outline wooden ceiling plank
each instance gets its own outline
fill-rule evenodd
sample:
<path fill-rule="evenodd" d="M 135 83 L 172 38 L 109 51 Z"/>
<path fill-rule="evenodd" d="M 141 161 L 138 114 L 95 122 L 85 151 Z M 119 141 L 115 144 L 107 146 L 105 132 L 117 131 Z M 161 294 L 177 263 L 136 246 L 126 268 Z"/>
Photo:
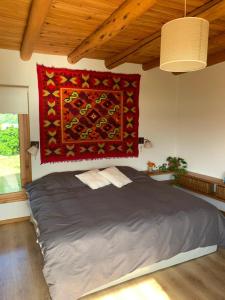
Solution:
<path fill-rule="evenodd" d="M 152 42 L 153 41 L 157 39 L 160 39 L 161 33 L 161 31 L 159 31 L 153 34 L 154 35 L 149 36 L 135 44 L 126 50 L 112 57 L 105 60 L 105 64 L 108 69 L 111 69 L 116 67 L 126 62 L 128 58 L 132 56 L 136 52 Z M 188 16 L 196 16 L 203 17 L 211 21 L 212 21 L 219 18 L 223 15 L 225 15 L 225 0 L 213 0 L 205 4 L 189 13 Z M 145 66 L 142 68 L 146 68 L 147 65 L 151 66 L 151 62 L 147 62 Z"/>
<path fill-rule="evenodd" d="M 222 49 L 224 50 L 215 53 L 208 56 L 207 65 L 207 66 L 211 66 L 225 61 L 225 49 Z"/>
<path fill-rule="evenodd" d="M 225 14 L 225 1 L 220 1 L 220 2 L 213 6 L 209 9 L 201 12 L 201 13 L 198 14 L 198 17 L 204 18 L 210 22 L 212 22 L 224 16 Z"/>
<path fill-rule="evenodd" d="M 112 69 L 126 62 L 129 57 L 130 57 L 139 50 L 153 41 L 159 38 L 160 37 L 160 33 L 157 32 L 152 35 L 140 41 L 132 46 L 126 50 L 112 57 L 105 60 L 105 65 L 108 69 Z"/>
<path fill-rule="evenodd" d="M 214 46 L 219 47 L 223 48 L 225 44 L 225 32 L 222 32 L 224 33 L 215 36 L 209 39 L 209 45 L 213 45 L 211 46 L 216 45 Z"/>
<path fill-rule="evenodd" d="M 125 29 L 131 22 L 139 17 L 143 14 L 155 4 L 156 0 L 125 0 L 119 8 L 115 10 L 109 18 L 94 32 L 87 38 L 76 48 L 72 52 L 68 57 L 68 61 L 71 63 L 75 63 L 92 51 L 103 44 L 111 39 L 115 36 L 121 31 Z"/>
<path fill-rule="evenodd" d="M 49 9 L 51 4 L 52 0 L 33 0 L 32 3 L 29 16 L 28 19 L 27 25 L 25 29 L 24 35 L 21 47 L 20 55 L 23 60 L 29 60 L 31 57 L 34 50 L 35 44 L 40 35 L 40 32 Z"/>
<path fill-rule="evenodd" d="M 154 59 L 143 64 L 142 63 L 142 68 L 145 72 L 146 71 L 159 66 L 160 60 L 161 59 L 158 58 Z"/>

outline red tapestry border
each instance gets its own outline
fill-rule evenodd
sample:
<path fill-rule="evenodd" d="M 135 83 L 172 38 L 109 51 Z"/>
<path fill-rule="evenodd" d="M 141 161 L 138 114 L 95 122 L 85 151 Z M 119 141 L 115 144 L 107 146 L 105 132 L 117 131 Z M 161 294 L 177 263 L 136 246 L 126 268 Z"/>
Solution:
<path fill-rule="evenodd" d="M 122 74 L 107 72 L 101 72 L 48 67 L 37 65 L 39 96 L 40 126 L 41 163 L 69 161 L 89 159 L 134 157 L 138 156 L 138 120 L 139 114 L 138 103 L 140 75 L 134 74 Z"/>

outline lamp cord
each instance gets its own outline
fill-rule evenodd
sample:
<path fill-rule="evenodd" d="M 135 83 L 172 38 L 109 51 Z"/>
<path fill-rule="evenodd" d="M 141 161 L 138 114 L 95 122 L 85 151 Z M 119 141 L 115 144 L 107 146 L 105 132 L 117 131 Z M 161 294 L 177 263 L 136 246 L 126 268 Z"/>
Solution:
<path fill-rule="evenodd" d="M 187 7 L 187 5 L 186 0 L 184 0 L 184 17 L 186 17 Z"/>

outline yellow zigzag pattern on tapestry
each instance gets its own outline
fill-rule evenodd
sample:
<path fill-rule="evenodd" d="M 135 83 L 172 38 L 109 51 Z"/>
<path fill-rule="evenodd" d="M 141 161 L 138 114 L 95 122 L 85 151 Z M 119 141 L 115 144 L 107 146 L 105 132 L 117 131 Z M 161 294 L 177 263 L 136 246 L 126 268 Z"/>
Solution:
<path fill-rule="evenodd" d="M 133 128 L 133 123 L 132 125 L 133 119 L 133 117 L 127 117 L 127 122 L 128 120 L 127 127 L 128 128 Z"/>
<path fill-rule="evenodd" d="M 125 81 L 124 83 L 124 87 L 129 87 L 130 85 L 134 87 L 136 87 L 137 86 L 136 81 L 131 82 Z"/>
<path fill-rule="evenodd" d="M 58 148 L 54 150 L 53 151 L 49 149 L 45 149 L 45 153 L 47 157 L 48 156 L 51 154 L 55 154 L 60 155 L 61 154 L 61 150 L 62 149 Z"/>
<path fill-rule="evenodd" d="M 86 108 L 82 108 L 80 111 L 80 115 L 85 115 L 90 108 L 92 108 L 91 104 L 88 103 L 85 107 Z"/>
<path fill-rule="evenodd" d="M 115 128 L 113 132 L 108 133 L 108 137 L 111 139 L 119 133 L 119 129 L 117 128 Z"/>
<path fill-rule="evenodd" d="M 48 111 L 48 115 L 52 115 L 50 114 L 56 115 L 56 112 L 54 108 L 52 107 L 55 107 L 56 104 L 55 101 L 51 102 L 48 101 L 48 105 L 50 108 Z"/>
<path fill-rule="evenodd" d="M 133 138 L 136 136 L 135 132 L 130 133 L 126 132 L 124 132 L 124 138 L 128 138 L 129 136 Z"/>
<path fill-rule="evenodd" d="M 103 86 L 108 86 L 108 79 L 106 79 L 102 80 L 102 81 L 96 78 L 94 78 L 94 85 L 97 86 L 101 84 L 105 85 Z"/>
<path fill-rule="evenodd" d="M 53 80 L 52 80 L 54 76 L 54 72 L 51 72 L 51 73 L 47 71 L 46 72 L 46 76 L 49 78 L 47 82 L 47 86 L 50 85 L 54 85 L 55 87 L 55 84 Z"/>
<path fill-rule="evenodd" d="M 43 90 L 43 96 L 46 97 L 50 95 L 52 95 L 56 97 L 59 97 L 59 90 L 56 90 L 52 93 L 47 90 Z"/>
<path fill-rule="evenodd" d="M 65 98 L 64 101 L 64 102 L 69 103 L 73 101 L 73 100 L 78 98 L 79 96 L 78 92 L 74 91 L 75 92 L 72 92 L 71 96 L 69 98 Z"/>
<path fill-rule="evenodd" d="M 104 118 L 99 119 L 101 120 L 97 122 L 99 123 L 96 123 L 96 127 L 99 128 L 103 125 L 107 123 L 107 119 L 103 117 Z"/>
<path fill-rule="evenodd" d="M 136 112 L 136 108 L 134 107 L 133 106 L 130 110 L 128 107 L 124 107 L 124 113 L 130 112 L 135 113 Z"/>
<path fill-rule="evenodd" d="M 79 84 L 77 82 L 77 77 L 73 77 L 69 79 L 62 75 L 60 77 L 60 84 L 62 84 L 68 81 L 69 81 L 75 85 Z"/>
<path fill-rule="evenodd" d="M 53 124 L 53 125 L 58 126 L 60 126 L 60 120 L 56 120 L 52 122 L 48 121 L 49 120 L 44 120 L 44 127 L 47 127 Z"/>
<path fill-rule="evenodd" d="M 86 130 L 86 132 L 81 133 L 80 138 L 83 139 L 87 139 L 90 132 L 91 134 L 92 130 L 92 128 L 91 130 L 90 128 Z"/>
<path fill-rule="evenodd" d="M 122 151 L 123 150 L 121 145 L 120 145 L 116 147 L 114 145 L 110 145 L 109 151 L 110 149 L 110 151 L 117 150 Z"/>
<path fill-rule="evenodd" d="M 120 107 L 118 106 L 120 105 L 116 105 L 111 109 L 109 109 L 108 113 L 109 115 L 113 115 L 116 111 L 118 111 Z"/>
<path fill-rule="evenodd" d="M 128 146 L 127 153 L 132 153 L 133 151 L 132 146 L 133 148 L 133 143 L 127 143 L 127 148 Z"/>
<path fill-rule="evenodd" d="M 66 156 L 70 157 L 68 156 L 74 156 L 75 154 L 74 149 L 74 145 L 66 145 L 66 148 L 69 150 L 66 154 Z"/>
<path fill-rule="evenodd" d="M 52 144 L 52 143 L 56 144 L 56 142 L 57 142 L 55 137 L 57 132 L 55 131 L 48 131 L 49 136 L 52 137 L 48 140 L 48 144 Z"/>
<path fill-rule="evenodd" d="M 120 78 L 113 78 L 113 80 L 115 84 L 113 86 L 113 90 L 114 90 L 118 89 L 119 91 L 120 87 L 119 82 L 120 82 Z"/>
<path fill-rule="evenodd" d="M 83 89 L 85 87 L 89 88 L 89 84 L 88 81 L 90 76 L 89 75 L 89 74 L 86 75 L 82 74 L 82 78 L 84 81 L 82 84 Z"/>
<path fill-rule="evenodd" d="M 107 99 L 107 95 L 105 93 L 101 94 L 102 95 L 98 98 L 97 98 L 95 102 L 98 104 L 102 102 L 100 101 Z"/>
<path fill-rule="evenodd" d="M 65 125 L 65 127 L 69 129 L 73 127 L 71 126 L 78 124 L 79 123 L 79 119 L 75 117 L 74 117 L 70 123 Z"/>
<path fill-rule="evenodd" d="M 80 151 L 81 153 L 88 152 L 94 152 L 94 147 L 93 146 L 83 147 L 85 146 L 80 146 Z"/>
<path fill-rule="evenodd" d="M 98 146 L 99 148 L 98 153 L 100 154 L 101 153 L 105 153 L 104 147 L 105 145 L 105 143 L 99 143 Z"/>
<path fill-rule="evenodd" d="M 133 95 L 133 92 L 127 92 L 128 100 L 127 98 L 127 103 L 133 103 L 133 97 L 132 99 Z"/>

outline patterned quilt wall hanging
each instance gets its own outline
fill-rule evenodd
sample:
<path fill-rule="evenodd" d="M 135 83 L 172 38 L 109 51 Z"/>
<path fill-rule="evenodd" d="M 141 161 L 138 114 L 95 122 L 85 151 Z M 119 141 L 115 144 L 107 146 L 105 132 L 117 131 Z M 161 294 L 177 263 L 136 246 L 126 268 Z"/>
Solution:
<path fill-rule="evenodd" d="M 138 104 L 140 75 L 134 74 L 129 75 L 106 72 L 100 72 L 81 70 L 75 70 L 47 67 L 39 65 L 37 67 L 39 90 L 40 128 L 41 163 L 103 158 L 118 157 L 133 157 L 138 156 L 138 119 L 139 115 Z"/>

